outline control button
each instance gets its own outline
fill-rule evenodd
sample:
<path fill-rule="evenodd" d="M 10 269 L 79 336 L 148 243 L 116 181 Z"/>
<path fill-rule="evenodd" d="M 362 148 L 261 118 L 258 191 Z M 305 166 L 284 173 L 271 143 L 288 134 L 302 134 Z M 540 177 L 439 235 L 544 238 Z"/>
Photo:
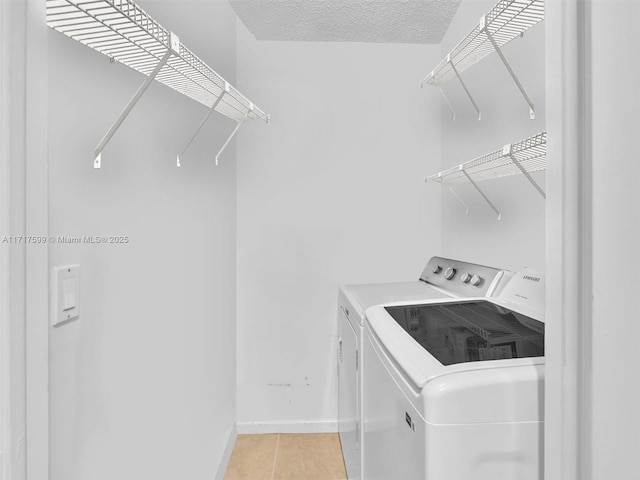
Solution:
<path fill-rule="evenodd" d="M 471 279 L 471 275 L 465 272 L 462 276 L 461 279 L 462 282 L 465 283 L 469 283 L 469 282 Z"/>
<path fill-rule="evenodd" d="M 482 282 L 482 278 L 478 275 L 473 275 L 471 278 L 471 283 L 473 286 L 477 286 Z"/>
<path fill-rule="evenodd" d="M 437 265 L 433 268 L 432 272 L 435 274 L 439 274 L 442 270 L 442 268 L 438 265 Z"/>
<path fill-rule="evenodd" d="M 456 274 L 456 270 L 452 267 L 449 267 L 445 272 L 445 277 L 447 280 L 451 280 L 455 275 Z"/>

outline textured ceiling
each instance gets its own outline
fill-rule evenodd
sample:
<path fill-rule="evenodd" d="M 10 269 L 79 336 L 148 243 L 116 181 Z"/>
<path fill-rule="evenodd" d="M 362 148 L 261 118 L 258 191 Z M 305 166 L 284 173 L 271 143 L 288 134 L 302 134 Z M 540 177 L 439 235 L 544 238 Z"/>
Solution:
<path fill-rule="evenodd" d="M 242 21 L 258 40 L 350 42 L 394 43 L 413 43 L 436 44 L 440 43 L 461 0 L 229 0 Z"/>

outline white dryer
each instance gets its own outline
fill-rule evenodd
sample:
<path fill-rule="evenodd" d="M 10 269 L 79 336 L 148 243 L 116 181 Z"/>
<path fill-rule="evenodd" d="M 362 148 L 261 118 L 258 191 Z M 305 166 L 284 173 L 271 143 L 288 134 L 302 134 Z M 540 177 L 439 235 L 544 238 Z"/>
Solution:
<path fill-rule="evenodd" d="M 339 430 L 342 449 L 349 480 L 359 480 L 367 477 L 363 469 L 363 453 L 366 448 L 363 441 L 363 415 L 362 374 L 366 361 L 362 346 L 365 314 L 365 310 L 373 305 L 402 301 L 425 301 L 464 297 L 480 297 L 493 294 L 500 289 L 511 274 L 502 270 L 439 257 L 434 257 L 429 260 L 418 281 L 377 284 L 342 285 L 339 291 L 338 308 L 339 326 L 340 330 L 338 347 L 339 419 Z"/>
<path fill-rule="evenodd" d="M 364 377 L 364 468 L 366 480 L 496 480 L 543 480 L 544 370 L 544 280 L 540 274 L 525 269 L 513 276 L 497 297 L 465 298 L 423 302 L 404 302 L 369 308 L 366 312 L 364 351 L 367 361 Z"/>

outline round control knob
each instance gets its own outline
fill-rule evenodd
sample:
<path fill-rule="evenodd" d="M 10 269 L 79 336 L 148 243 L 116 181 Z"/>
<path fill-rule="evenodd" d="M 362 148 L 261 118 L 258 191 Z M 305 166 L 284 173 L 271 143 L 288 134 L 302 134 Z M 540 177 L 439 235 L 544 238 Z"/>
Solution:
<path fill-rule="evenodd" d="M 470 281 L 473 286 L 477 286 L 482 282 L 482 278 L 478 275 L 473 275 L 470 280 Z"/>
<path fill-rule="evenodd" d="M 469 282 L 471 279 L 472 278 L 471 275 L 465 272 L 462 276 L 461 279 L 462 282 L 465 283 L 469 283 Z"/>
<path fill-rule="evenodd" d="M 447 280 L 451 280 L 455 275 L 456 274 L 456 270 L 454 268 L 450 267 L 445 271 L 445 273 L 444 275 Z"/>
<path fill-rule="evenodd" d="M 439 274 L 442 270 L 442 268 L 438 265 L 437 265 L 433 268 L 432 272 L 435 274 Z"/>

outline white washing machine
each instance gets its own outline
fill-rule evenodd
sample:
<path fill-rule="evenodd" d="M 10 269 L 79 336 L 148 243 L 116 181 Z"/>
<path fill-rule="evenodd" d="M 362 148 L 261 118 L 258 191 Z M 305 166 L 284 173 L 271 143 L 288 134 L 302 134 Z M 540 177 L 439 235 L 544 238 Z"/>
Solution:
<path fill-rule="evenodd" d="M 422 302 L 401 302 L 367 309 L 363 351 L 367 359 L 364 374 L 364 470 L 366 480 L 539 480 L 543 480 L 544 372 L 544 278 L 533 271 L 524 269 L 513 276 L 497 296 Z"/>
<path fill-rule="evenodd" d="M 342 285 L 339 291 L 338 310 L 340 331 L 338 349 L 339 415 L 339 430 L 343 454 L 349 480 L 357 480 L 368 477 L 363 475 L 363 453 L 366 448 L 363 441 L 363 415 L 362 374 L 366 361 L 362 349 L 365 311 L 370 306 L 391 302 L 404 301 L 423 301 L 464 297 L 479 297 L 492 294 L 500 289 L 511 273 L 502 270 L 439 257 L 434 257 L 429 260 L 418 281 L 378 284 Z M 466 281 L 458 281 L 462 278 Z"/>

